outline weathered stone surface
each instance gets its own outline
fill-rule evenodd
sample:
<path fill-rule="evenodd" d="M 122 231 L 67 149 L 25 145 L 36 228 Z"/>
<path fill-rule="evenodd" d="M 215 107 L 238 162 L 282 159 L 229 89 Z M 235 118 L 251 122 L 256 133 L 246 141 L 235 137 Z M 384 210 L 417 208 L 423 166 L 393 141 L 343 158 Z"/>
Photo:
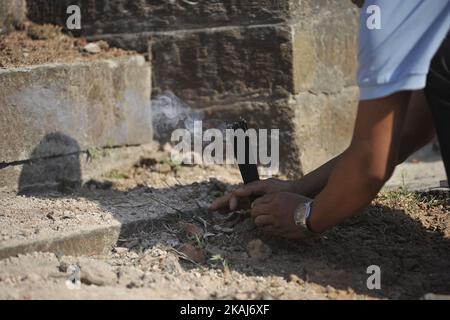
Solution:
<path fill-rule="evenodd" d="M 163 90 L 171 90 L 187 103 L 196 108 L 213 104 L 257 97 L 273 97 L 278 98 L 289 93 L 298 93 L 308 91 L 315 93 L 333 93 L 356 84 L 357 55 L 357 18 L 350 9 L 340 14 L 338 20 L 331 20 L 327 16 L 310 23 L 301 23 L 290 26 L 284 25 L 271 26 L 219 28 L 209 30 L 189 32 L 170 32 L 156 33 L 152 36 L 151 45 L 154 67 L 154 93 L 158 94 Z"/>
<path fill-rule="evenodd" d="M 160 1 L 140 0 L 136 1 L 118 0 L 114 1 L 106 0 L 27 0 L 29 16 L 32 20 L 40 23 L 47 22 L 64 25 L 68 15 L 66 11 L 68 6 L 75 4 L 80 6 L 82 17 L 82 27 L 81 34 L 86 35 L 120 33 L 136 33 L 145 31 L 191 29 L 202 27 L 210 27 L 228 25 L 241 25 L 275 23 L 284 21 L 289 17 L 291 5 L 297 1 L 257 0 L 238 0 L 188 1 L 184 0 L 166 1 Z"/>
<path fill-rule="evenodd" d="M 19 26 L 24 22 L 26 15 L 26 5 L 25 0 L 0 0 L 0 34 L 8 32 Z"/>
<path fill-rule="evenodd" d="M 223 28 L 194 32 L 171 32 L 154 34 L 151 41 L 154 71 L 154 85 L 153 92 L 157 94 L 164 90 L 170 90 L 174 92 L 185 102 L 193 107 L 203 107 L 216 103 L 227 103 L 241 98 L 262 97 L 282 95 L 293 91 L 292 70 L 292 46 L 290 29 L 282 26 L 266 26 L 268 27 L 230 28 Z"/>
<path fill-rule="evenodd" d="M 124 58 L 83 63 L 61 64 L 48 65 L 0 71 L 0 105 L 2 109 L 0 116 L 0 162 L 6 163 L 38 158 L 75 153 L 97 147 L 129 145 L 148 143 L 152 141 L 152 132 L 150 102 L 150 68 L 142 56 Z"/>
<path fill-rule="evenodd" d="M 69 5 L 79 5 L 82 15 L 82 28 L 81 33 L 85 35 L 131 33 L 138 33 L 146 31 L 161 31 L 205 28 L 230 25 L 246 25 L 269 24 L 302 20 L 320 15 L 334 14 L 345 10 L 356 9 L 349 1 L 319 0 L 221 0 L 195 1 L 180 0 L 164 1 L 139 0 L 135 1 L 119 0 L 112 1 L 108 0 L 27 0 L 28 14 L 31 20 L 40 23 L 50 23 L 64 25 L 68 16 L 66 10 Z"/>
<path fill-rule="evenodd" d="M 342 88 L 356 85 L 357 59 L 358 22 L 357 15 L 354 10 L 343 10 L 319 16 L 307 22 L 301 22 L 292 26 L 293 44 L 293 58 L 292 65 L 294 76 L 294 93 L 309 91 L 315 93 L 328 93 L 339 92 Z"/>
<path fill-rule="evenodd" d="M 169 89 L 195 107 L 241 99 L 250 95 L 272 96 L 278 87 L 296 94 L 304 91 L 323 92 L 338 92 L 343 87 L 355 85 L 358 9 L 349 1 L 318 0 L 254 1 L 236 1 L 224 0 L 189 2 L 184 0 L 166 1 L 105 1 L 82 0 L 78 1 L 54 1 L 33 0 L 28 2 L 30 17 L 40 22 L 51 22 L 63 25 L 67 16 L 66 9 L 69 4 L 77 4 L 81 7 L 83 20 L 82 33 L 95 39 L 106 39 L 114 45 L 143 52 L 147 51 L 147 39 L 152 38 L 151 54 L 154 60 L 155 93 L 159 93 L 161 89 Z"/>
<path fill-rule="evenodd" d="M 56 254 L 60 254 L 77 256 L 84 255 L 103 254 L 107 253 L 118 241 L 121 231 L 121 226 L 118 222 L 113 225 L 105 227 L 103 226 L 94 227 L 89 230 L 78 230 L 74 232 L 62 234 L 57 236 L 47 237 L 40 239 L 36 239 L 25 241 L 18 241 L 0 244 L 0 260 L 8 257 L 35 252 L 52 252 Z"/>
<path fill-rule="evenodd" d="M 300 154 L 299 158 L 304 174 L 308 173 L 343 151 L 348 147 L 353 131 L 358 99 L 358 91 L 357 87 L 350 87 L 336 94 L 332 95 L 321 94 L 315 95 L 304 93 L 295 96 L 291 101 L 291 106 L 295 111 L 295 135 L 299 144 Z"/>

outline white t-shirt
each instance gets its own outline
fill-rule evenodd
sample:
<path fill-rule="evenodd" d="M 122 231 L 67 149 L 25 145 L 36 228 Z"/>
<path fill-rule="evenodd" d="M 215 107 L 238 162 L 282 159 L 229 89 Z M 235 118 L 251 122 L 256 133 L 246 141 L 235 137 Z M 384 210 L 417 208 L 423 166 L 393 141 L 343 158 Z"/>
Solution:
<path fill-rule="evenodd" d="M 359 57 L 358 84 L 360 89 L 360 100 L 369 100 L 384 97 L 397 92 L 407 90 L 419 90 L 425 87 L 431 61 L 450 29 L 450 0 L 366 0 L 361 12 L 360 22 Z"/>

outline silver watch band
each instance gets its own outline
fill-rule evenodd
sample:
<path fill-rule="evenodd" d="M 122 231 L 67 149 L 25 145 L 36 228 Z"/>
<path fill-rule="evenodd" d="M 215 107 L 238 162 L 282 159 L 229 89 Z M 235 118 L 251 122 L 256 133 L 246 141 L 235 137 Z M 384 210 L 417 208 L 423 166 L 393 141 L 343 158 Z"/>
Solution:
<path fill-rule="evenodd" d="M 309 225 L 309 220 L 311 216 L 313 200 L 300 204 L 294 213 L 294 219 L 295 223 L 302 231 L 306 231 L 311 232 Z"/>

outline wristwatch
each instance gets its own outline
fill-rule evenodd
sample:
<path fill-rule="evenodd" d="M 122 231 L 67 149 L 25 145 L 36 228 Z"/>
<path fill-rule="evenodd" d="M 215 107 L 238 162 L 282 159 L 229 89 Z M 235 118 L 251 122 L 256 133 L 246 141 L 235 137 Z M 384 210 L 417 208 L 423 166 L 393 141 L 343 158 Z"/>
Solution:
<path fill-rule="evenodd" d="M 306 202 L 299 205 L 294 212 L 294 221 L 298 228 L 303 232 L 310 233 L 315 233 L 311 230 L 310 223 L 310 219 L 312 214 L 313 200 Z"/>

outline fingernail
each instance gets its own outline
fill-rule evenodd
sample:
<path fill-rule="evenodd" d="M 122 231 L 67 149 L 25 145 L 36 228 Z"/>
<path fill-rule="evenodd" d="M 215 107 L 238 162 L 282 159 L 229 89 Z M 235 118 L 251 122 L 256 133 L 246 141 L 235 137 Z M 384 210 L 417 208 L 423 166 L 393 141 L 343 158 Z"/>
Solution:
<path fill-rule="evenodd" d="M 236 188 L 236 192 L 244 192 L 245 190 L 245 188 L 243 187 L 241 187 L 237 189 Z"/>

